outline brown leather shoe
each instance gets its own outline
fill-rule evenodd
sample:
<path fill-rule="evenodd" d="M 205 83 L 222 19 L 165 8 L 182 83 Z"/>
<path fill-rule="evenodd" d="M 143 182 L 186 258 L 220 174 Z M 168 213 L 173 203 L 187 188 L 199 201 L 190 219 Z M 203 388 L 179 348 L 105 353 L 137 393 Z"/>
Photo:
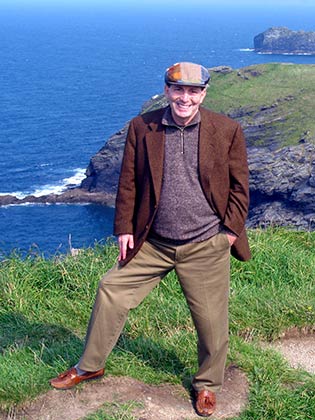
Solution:
<path fill-rule="evenodd" d="M 54 388 L 64 390 L 69 389 L 84 381 L 98 378 L 104 375 L 104 368 L 94 372 L 87 372 L 82 375 L 78 375 L 76 368 L 73 367 L 68 370 L 62 373 L 57 377 L 50 380 L 50 383 Z"/>
<path fill-rule="evenodd" d="M 196 393 L 196 400 L 195 405 L 196 411 L 198 415 L 203 417 L 207 417 L 211 416 L 214 412 L 216 408 L 216 394 L 211 391 L 207 390 L 197 391 Z"/>

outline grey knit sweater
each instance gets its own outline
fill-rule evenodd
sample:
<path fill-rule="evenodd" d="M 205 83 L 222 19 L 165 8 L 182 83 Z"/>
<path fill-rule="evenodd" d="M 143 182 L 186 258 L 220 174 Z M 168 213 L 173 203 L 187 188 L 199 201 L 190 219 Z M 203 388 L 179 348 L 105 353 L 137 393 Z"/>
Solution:
<path fill-rule="evenodd" d="M 200 117 L 199 111 L 189 125 L 182 127 L 177 126 L 172 117 L 170 108 L 167 108 L 162 121 L 166 129 L 163 177 L 161 193 L 159 205 L 156 216 L 153 223 L 151 234 L 159 236 L 165 239 L 182 242 L 198 242 L 205 240 L 218 233 L 220 229 L 220 221 L 218 217 L 214 212 L 207 200 L 202 189 L 199 179 L 198 160 L 198 152 Z"/>

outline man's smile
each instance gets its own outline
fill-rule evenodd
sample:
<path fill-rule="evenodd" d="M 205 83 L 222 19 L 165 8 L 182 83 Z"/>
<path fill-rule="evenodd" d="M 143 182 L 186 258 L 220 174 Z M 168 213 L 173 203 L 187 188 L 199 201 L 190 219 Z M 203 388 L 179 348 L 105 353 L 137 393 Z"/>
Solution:
<path fill-rule="evenodd" d="M 171 85 L 169 86 L 165 86 L 165 94 L 168 100 L 170 105 L 173 118 L 175 122 L 179 125 L 184 126 L 190 123 L 198 111 L 199 107 L 203 100 L 206 94 L 206 90 L 200 87 L 188 86 Z"/>

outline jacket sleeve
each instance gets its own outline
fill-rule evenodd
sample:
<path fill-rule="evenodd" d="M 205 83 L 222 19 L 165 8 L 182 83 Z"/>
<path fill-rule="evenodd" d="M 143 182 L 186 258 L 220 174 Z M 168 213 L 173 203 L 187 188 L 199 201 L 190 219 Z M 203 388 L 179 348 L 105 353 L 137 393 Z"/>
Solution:
<path fill-rule="evenodd" d="M 133 234 L 133 222 L 135 205 L 136 191 L 135 161 L 136 149 L 136 136 L 135 132 L 134 121 L 130 122 L 124 150 L 116 199 L 114 225 L 114 235 L 127 234 Z"/>
<path fill-rule="evenodd" d="M 228 203 L 223 223 L 225 227 L 238 236 L 241 234 L 244 228 L 249 206 L 249 173 L 247 159 L 246 145 L 245 140 L 241 126 L 238 123 L 234 134 L 229 152 L 229 177 L 230 185 Z"/>

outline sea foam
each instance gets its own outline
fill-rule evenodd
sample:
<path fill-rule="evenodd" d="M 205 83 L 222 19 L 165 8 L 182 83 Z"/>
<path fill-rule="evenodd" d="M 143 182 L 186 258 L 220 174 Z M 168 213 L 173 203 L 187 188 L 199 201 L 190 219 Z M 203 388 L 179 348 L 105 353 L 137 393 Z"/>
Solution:
<path fill-rule="evenodd" d="M 17 197 L 18 199 L 22 199 L 29 195 L 32 195 L 36 197 L 40 197 L 46 195 L 53 194 L 57 195 L 63 193 L 66 189 L 71 188 L 78 187 L 81 183 L 81 182 L 85 177 L 85 168 L 77 168 L 73 170 L 74 174 L 69 177 L 64 178 L 59 182 L 55 184 L 45 184 L 33 190 L 25 192 L 20 192 L 0 193 L 0 196 L 11 195 Z"/>

